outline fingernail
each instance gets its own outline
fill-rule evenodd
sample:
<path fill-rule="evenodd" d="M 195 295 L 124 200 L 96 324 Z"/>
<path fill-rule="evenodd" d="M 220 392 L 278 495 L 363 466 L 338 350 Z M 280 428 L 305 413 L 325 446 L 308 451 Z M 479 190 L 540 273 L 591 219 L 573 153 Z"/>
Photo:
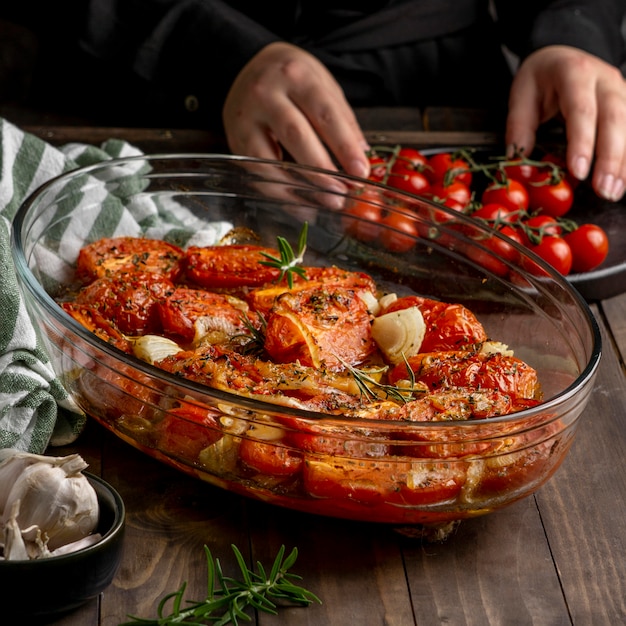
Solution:
<path fill-rule="evenodd" d="M 598 187 L 600 195 L 611 201 L 616 201 L 620 199 L 624 192 L 624 181 L 620 178 L 616 178 L 610 174 L 605 176 L 601 179 Z"/>
<path fill-rule="evenodd" d="M 589 161 L 586 157 L 580 156 L 574 162 L 572 172 L 575 177 L 579 180 L 584 180 L 588 176 L 589 170 Z"/>
<path fill-rule="evenodd" d="M 349 174 L 360 177 L 365 178 L 369 175 L 369 168 L 367 164 L 360 160 L 354 160 L 350 163 L 350 167 L 348 171 Z"/>

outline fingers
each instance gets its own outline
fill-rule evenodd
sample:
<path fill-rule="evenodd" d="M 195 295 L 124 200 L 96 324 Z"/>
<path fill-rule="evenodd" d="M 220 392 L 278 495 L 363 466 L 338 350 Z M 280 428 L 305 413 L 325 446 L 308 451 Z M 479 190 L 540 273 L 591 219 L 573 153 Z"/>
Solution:
<path fill-rule="evenodd" d="M 593 167 L 591 184 L 598 195 L 612 201 L 620 200 L 626 188 L 626 84 L 619 70 L 598 58 L 579 50 L 565 46 L 550 46 L 533 53 L 522 64 L 514 80 L 511 90 L 506 132 L 508 152 L 513 153 L 513 147 L 522 148 L 527 155 L 534 145 L 536 131 L 540 124 L 560 114 L 564 120 L 567 139 L 567 167 L 575 177 L 581 180 L 588 178 Z"/>
<path fill-rule="evenodd" d="M 614 77 L 609 77 L 598 84 L 598 102 L 596 159 L 593 170 L 592 185 L 595 191 L 601 196 L 612 201 L 618 201 L 623 197 L 626 183 L 626 85 L 620 73 L 616 72 Z"/>
<path fill-rule="evenodd" d="M 327 69 L 315 58 L 302 50 L 284 43 L 277 43 L 266 47 L 244 68 L 231 88 L 224 106 L 224 124 L 230 149 L 236 153 L 265 158 L 277 158 L 283 148 L 297 162 L 334 171 L 337 163 L 348 173 L 359 176 L 368 176 L 369 164 L 366 157 L 367 144 L 355 116 L 340 87 Z"/>

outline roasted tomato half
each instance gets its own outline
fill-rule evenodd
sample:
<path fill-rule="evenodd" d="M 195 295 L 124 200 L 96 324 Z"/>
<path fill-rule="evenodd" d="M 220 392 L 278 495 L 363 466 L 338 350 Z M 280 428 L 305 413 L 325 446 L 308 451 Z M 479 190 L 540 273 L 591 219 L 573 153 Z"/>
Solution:
<path fill-rule="evenodd" d="M 164 241 L 135 237 L 118 237 L 116 238 L 104 238 L 89 244 L 81 249 L 78 256 L 76 274 L 78 279 L 85 283 L 89 283 L 96 279 L 118 273 L 147 272 L 155 272 L 175 281 L 181 273 L 181 261 L 184 256 L 183 249 Z"/>

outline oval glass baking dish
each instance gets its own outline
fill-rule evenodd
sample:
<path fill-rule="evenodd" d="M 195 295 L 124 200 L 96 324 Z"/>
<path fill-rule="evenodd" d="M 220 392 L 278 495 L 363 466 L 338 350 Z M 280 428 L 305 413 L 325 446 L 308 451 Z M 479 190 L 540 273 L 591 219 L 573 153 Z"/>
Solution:
<path fill-rule="evenodd" d="M 41 187 L 20 207 L 14 223 L 13 244 L 17 273 L 32 316 L 37 320 L 57 373 L 79 408 L 134 447 L 191 475 L 237 493 L 301 511 L 351 519 L 400 524 L 441 524 L 487 513 L 531 494 L 552 476 L 565 457 L 590 394 L 600 356 L 600 332 L 587 304 L 567 281 L 520 247 L 513 261 L 496 256 L 486 242 L 496 234 L 439 205 L 357 179 L 291 164 L 219 155 L 158 155 L 115 160 L 67 173 Z M 348 417 L 305 410 L 280 400 L 282 392 L 257 397 L 211 387 L 176 376 L 113 347 L 79 324 L 59 306 L 58 299 L 75 281 L 75 262 L 81 247 L 102 237 L 128 235 L 167 240 L 183 248 L 212 244 L 231 234 L 274 247 L 279 236 L 295 245 L 305 222 L 308 226 L 306 265 L 334 266 L 371 275 L 381 292 L 422 296 L 465 306 L 475 314 L 490 338 L 503 343 L 537 371 L 543 394 L 539 405 L 489 419 L 417 421 Z M 410 214 L 416 233 L 407 234 L 393 219 L 385 225 L 362 218 L 370 208 L 385 216 Z"/>

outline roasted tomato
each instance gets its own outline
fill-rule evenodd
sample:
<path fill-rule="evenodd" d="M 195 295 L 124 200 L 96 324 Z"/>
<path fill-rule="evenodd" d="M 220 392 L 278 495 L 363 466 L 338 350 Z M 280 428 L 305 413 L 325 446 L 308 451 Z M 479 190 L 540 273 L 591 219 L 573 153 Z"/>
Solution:
<path fill-rule="evenodd" d="M 162 421 L 158 424 L 159 442 L 160 448 L 178 458 L 185 460 L 196 459 L 203 449 L 213 444 L 223 436 L 219 423 L 219 415 L 211 408 L 189 403 L 185 403 L 180 406 L 169 410 Z"/>
<path fill-rule="evenodd" d="M 265 441 L 244 437 L 241 442 L 239 452 L 242 463 L 248 468 L 265 476 L 292 476 L 300 471 L 302 464 L 302 456 L 287 447 L 278 441 Z"/>
<path fill-rule="evenodd" d="M 132 353 L 132 344 L 128 338 L 106 317 L 101 314 L 96 307 L 86 304 L 82 304 L 74 302 L 61 302 L 62 308 L 84 327 L 106 342 L 127 353 Z"/>
<path fill-rule="evenodd" d="M 366 504 L 371 506 L 386 503 L 402 506 L 415 506 L 445 502 L 457 496 L 465 480 L 465 473 L 457 466 L 433 462 L 406 463 L 396 462 L 390 464 L 383 460 L 361 459 L 317 459 L 307 455 L 303 470 L 303 482 L 305 490 L 311 496 L 322 499 L 326 498 Z"/>
<path fill-rule="evenodd" d="M 478 352 L 466 350 L 429 353 L 422 353 L 408 358 L 406 362 L 400 363 L 389 373 L 389 381 L 394 384 L 401 380 L 413 379 L 417 382 L 425 383 L 431 391 L 463 387 L 467 398 L 469 389 L 495 389 L 511 395 L 531 399 L 536 398 L 539 392 L 537 373 L 534 369 L 518 358 L 500 353 Z M 503 414 L 507 411 L 502 411 L 497 414 Z"/>
<path fill-rule="evenodd" d="M 292 293 L 304 290 L 309 291 L 316 289 L 323 289 L 325 285 L 330 285 L 335 289 L 340 287 L 361 294 L 367 293 L 376 294 L 376 285 L 371 276 L 361 272 L 352 272 L 333 266 L 328 267 L 305 267 L 306 281 L 295 275 L 292 289 L 285 283 L 251 290 L 245 298 L 252 308 L 267 318 L 277 298 L 287 291 Z"/>
<path fill-rule="evenodd" d="M 157 304 L 158 311 L 164 332 L 168 335 L 180 338 L 187 342 L 196 341 L 207 335 L 222 335 L 225 341 L 235 335 L 249 332 L 249 326 L 260 328 L 260 322 L 257 314 L 250 311 L 246 302 L 230 295 L 213 293 L 208 291 L 186 287 L 177 287 L 167 298 Z"/>
<path fill-rule="evenodd" d="M 123 333 L 127 335 L 138 335 L 161 332 L 162 328 L 157 308 L 157 304 L 171 294 L 174 290 L 174 285 L 170 280 L 159 274 L 148 272 L 134 272 L 136 273 L 108 275 L 96 280 L 84 288 L 77 296 L 75 300 L 76 304 L 87 304 L 92 306 L 109 319 Z"/>
<path fill-rule="evenodd" d="M 118 273 L 147 272 L 155 272 L 163 275 L 173 281 L 177 279 L 181 271 L 181 261 L 184 256 L 183 250 L 176 246 L 165 241 L 134 237 L 117 237 L 100 239 L 82 248 L 78 254 L 76 274 L 78 279 L 85 283 L 89 283 L 98 278 Z"/>
<path fill-rule="evenodd" d="M 326 288 L 283 293 L 276 301 L 267 321 L 265 349 L 272 359 L 279 363 L 298 362 L 302 364 L 335 371 L 344 369 L 345 365 L 356 365 L 361 363 L 376 349 L 371 334 L 371 316 L 364 301 L 354 291 L 330 287 Z"/>
<path fill-rule="evenodd" d="M 451 304 L 418 296 L 407 296 L 398 299 L 385 308 L 385 313 L 403 309 L 412 306 L 417 306 L 423 315 L 426 326 L 426 332 L 420 350 L 424 352 L 433 352 L 443 350 L 453 350 L 485 341 L 487 337 L 485 330 L 472 312 L 461 304 Z"/>
<path fill-rule="evenodd" d="M 187 250 L 185 260 L 185 273 L 190 281 L 207 289 L 222 288 L 257 287 L 277 281 L 280 277 L 281 273 L 279 269 L 262 264 L 267 261 L 266 254 L 276 258 L 280 258 L 280 253 L 276 249 L 250 245 L 233 245 L 230 246 L 191 247 Z"/>

